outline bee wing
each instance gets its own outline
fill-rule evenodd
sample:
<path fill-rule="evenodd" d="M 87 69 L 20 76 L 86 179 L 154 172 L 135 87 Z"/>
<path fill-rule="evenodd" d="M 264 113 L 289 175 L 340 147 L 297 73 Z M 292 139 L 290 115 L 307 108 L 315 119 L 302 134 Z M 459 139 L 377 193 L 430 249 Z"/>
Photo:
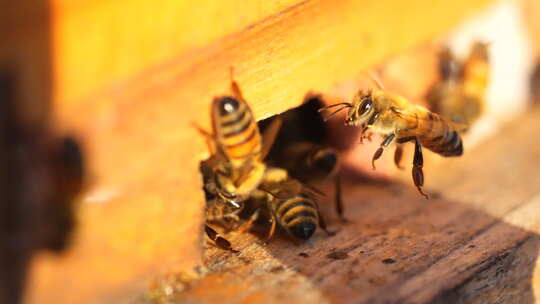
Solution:
<path fill-rule="evenodd" d="M 467 124 L 455 122 L 453 121 L 447 121 L 447 123 L 451 125 L 457 132 L 466 132 L 469 128 L 469 126 Z"/>
<path fill-rule="evenodd" d="M 294 196 L 298 194 L 302 191 L 303 187 L 301 183 L 294 179 L 289 179 L 285 180 L 280 183 L 281 194 L 287 198 L 290 197 Z"/>
<path fill-rule="evenodd" d="M 326 196 L 325 193 L 322 192 L 318 189 L 312 186 L 307 185 L 303 185 L 304 189 L 304 192 L 308 194 L 311 197 L 315 196 L 324 197 Z"/>
<path fill-rule="evenodd" d="M 287 188 L 291 190 L 295 195 L 301 193 L 305 194 L 311 197 L 316 196 L 323 197 L 327 196 L 325 194 L 318 189 L 312 186 L 303 183 L 295 179 L 289 179 L 283 183 L 287 183 Z"/>
<path fill-rule="evenodd" d="M 458 132 L 462 132 L 466 131 L 469 127 L 467 124 L 455 122 L 450 120 L 448 120 L 436 113 L 434 113 L 420 106 L 415 107 L 421 111 L 417 112 L 409 111 L 400 109 L 393 107 L 390 109 L 397 115 L 404 120 L 413 121 L 418 121 L 416 120 L 424 121 L 428 121 L 439 120 L 449 125 Z"/>
<path fill-rule="evenodd" d="M 287 188 L 283 188 L 272 190 L 265 189 L 263 188 L 259 188 L 269 194 L 273 197 L 279 199 L 286 199 L 291 197 L 295 195 L 296 193 L 295 191 Z"/>
<path fill-rule="evenodd" d="M 263 191 L 268 193 L 274 197 L 278 199 L 286 199 L 292 197 L 301 193 L 304 188 L 302 184 L 296 180 L 292 179 L 288 179 L 279 182 L 275 184 L 268 186 L 260 186 L 259 189 Z"/>
<path fill-rule="evenodd" d="M 262 137 L 262 144 L 263 144 L 260 156 L 261 159 L 265 159 L 268 153 L 269 153 L 280 130 L 283 122 L 282 116 L 278 116 L 271 122 L 267 129 L 263 132 Z"/>

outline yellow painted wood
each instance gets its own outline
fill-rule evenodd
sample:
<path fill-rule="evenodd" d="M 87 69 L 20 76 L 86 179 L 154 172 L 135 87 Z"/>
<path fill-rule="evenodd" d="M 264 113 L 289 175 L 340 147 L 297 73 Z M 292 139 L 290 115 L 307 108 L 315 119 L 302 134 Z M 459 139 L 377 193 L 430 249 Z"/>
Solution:
<path fill-rule="evenodd" d="M 85 95 L 108 86 L 113 83 L 130 77 L 156 65 L 160 65 L 186 51 L 201 48 L 224 36 L 241 30 L 257 22 L 297 4 L 300 0 L 243 1 L 239 0 L 226 0 L 222 1 L 208 0 L 199 1 L 177 0 L 167 0 L 149 1 L 145 0 L 81 1 L 57 0 L 52 2 L 51 8 L 54 12 L 53 27 L 55 41 L 54 45 L 56 64 L 54 72 L 57 98 L 63 101 L 72 101 Z"/>

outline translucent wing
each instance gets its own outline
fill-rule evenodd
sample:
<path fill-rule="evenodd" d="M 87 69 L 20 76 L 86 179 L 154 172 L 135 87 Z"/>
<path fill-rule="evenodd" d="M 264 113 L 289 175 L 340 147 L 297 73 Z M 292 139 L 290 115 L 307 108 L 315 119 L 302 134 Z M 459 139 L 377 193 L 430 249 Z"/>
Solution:
<path fill-rule="evenodd" d="M 455 130 L 459 132 L 463 132 L 467 130 L 469 126 L 467 124 L 459 123 L 445 119 L 438 114 L 432 112 L 420 106 L 416 105 L 415 106 L 419 111 L 409 111 L 396 108 L 395 107 L 391 108 L 393 112 L 404 120 L 413 121 L 419 120 L 420 121 L 442 121 L 451 126 Z"/>

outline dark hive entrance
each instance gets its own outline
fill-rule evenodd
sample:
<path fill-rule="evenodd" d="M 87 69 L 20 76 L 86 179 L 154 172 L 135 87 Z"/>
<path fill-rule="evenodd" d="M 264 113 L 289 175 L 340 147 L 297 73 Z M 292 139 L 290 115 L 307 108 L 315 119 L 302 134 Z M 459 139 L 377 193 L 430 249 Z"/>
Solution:
<path fill-rule="evenodd" d="M 336 171 L 338 161 L 336 151 L 331 148 L 325 148 L 325 140 L 327 136 L 327 130 L 326 125 L 318 111 L 324 104 L 319 97 L 312 97 L 299 107 L 262 121 L 258 125 L 262 135 L 276 118 L 282 119 L 282 125 L 271 149 L 264 161 L 267 166 L 272 166 L 286 169 L 290 176 L 306 184 L 312 181 L 312 177 L 318 177 L 322 180 L 329 177 Z M 268 233 L 268 221 L 270 217 L 266 208 L 259 208 L 249 200 L 242 203 L 242 210 L 236 214 L 237 220 L 231 220 L 230 225 L 225 221 L 213 221 L 211 212 L 216 206 L 216 196 L 209 191 L 212 173 L 207 160 L 200 163 L 205 186 L 208 225 L 222 226 L 226 231 L 238 225 L 238 219 L 244 222 L 258 209 L 260 213 L 258 219 L 252 227 L 252 231 L 263 237 Z M 310 162 L 309 166 L 303 161 L 309 157 L 312 151 L 317 151 L 317 157 L 311 157 L 317 161 Z M 297 151 L 309 151 L 304 154 Z M 305 149 L 306 145 L 310 149 Z"/>
<path fill-rule="evenodd" d="M 324 105 L 322 101 L 319 97 L 310 97 L 305 103 L 298 107 L 285 112 L 280 115 L 283 120 L 283 124 L 271 150 L 265 161 L 268 165 L 281 167 L 284 159 L 287 159 L 286 149 L 292 145 L 299 142 L 306 142 L 318 144 L 325 144 L 328 132 L 325 124 L 318 110 Z M 262 134 L 266 128 L 277 116 L 273 116 L 258 123 Z"/>

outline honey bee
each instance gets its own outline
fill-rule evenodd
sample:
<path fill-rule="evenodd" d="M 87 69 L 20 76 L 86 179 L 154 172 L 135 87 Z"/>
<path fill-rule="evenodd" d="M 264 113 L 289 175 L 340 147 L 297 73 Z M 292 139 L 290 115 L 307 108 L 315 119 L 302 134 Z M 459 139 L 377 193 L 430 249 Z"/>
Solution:
<path fill-rule="evenodd" d="M 333 179 L 334 183 L 335 195 L 334 199 L 336 211 L 341 220 L 345 220 L 341 189 L 341 181 L 339 173 L 340 166 L 339 163 L 339 154 L 334 148 L 324 145 L 305 141 L 292 144 L 283 151 L 285 157 L 282 158 L 281 166 L 286 169 L 291 177 L 301 181 L 309 186 L 313 184 L 329 179 Z"/>
<path fill-rule="evenodd" d="M 284 168 L 292 178 L 296 179 L 309 186 L 311 186 L 324 180 L 333 179 L 335 188 L 335 204 L 336 212 L 343 221 L 343 206 L 341 192 L 341 182 L 339 173 L 340 167 L 340 158 L 338 153 L 335 149 L 324 143 L 327 137 L 323 120 L 317 110 L 323 105 L 320 96 L 312 96 L 302 106 L 278 115 L 282 120 L 281 131 L 277 134 L 276 144 L 273 145 L 267 159 L 267 163 L 272 166 Z"/>
<path fill-rule="evenodd" d="M 51 220 L 54 224 L 48 229 L 41 229 L 39 232 L 50 236 L 46 240 L 47 248 L 57 252 L 63 250 L 68 246 L 74 230 L 76 222 L 74 213 L 76 208 L 76 198 L 83 190 L 85 183 L 85 166 L 84 159 L 81 147 L 77 140 L 71 136 L 67 136 L 57 143 L 51 158 L 51 178 L 53 186 L 52 203 L 42 216 Z"/>
<path fill-rule="evenodd" d="M 470 53 L 463 63 L 459 62 L 448 48 L 444 48 L 441 53 L 439 59 L 439 70 L 441 81 L 434 85 L 427 95 L 427 99 L 433 111 L 439 114 L 446 119 L 459 123 L 471 125 L 477 120 L 484 111 L 486 90 L 489 83 L 489 76 L 490 70 L 488 48 L 489 44 L 481 42 L 476 42 L 472 47 Z"/>
<path fill-rule="evenodd" d="M 534 67 L 532 72 L 530 76 L 529 85 L 529 90 L 531 102 L 534 104 L 540 104 L 540 60 L 538 60 Z"/>
<path fill-rule="evenodd" d="M 214 199 L 207 199 L 207 206 L 206 210 L 207 222 L 223 223 L 237 220 L 237 215 L 243 208 L 243 204 L 262 181 L 266 170 L 266 166 L 263 160 L 271 147 L 280 125 L 281 120 L 276 120 L 262 136 L 260 132 L 252 111 L 248 104 L 243 97 L 240 88 L 233 78 L 233 72 L 231 67 L 231 86 L 232 96 L 221 96 L 214 99 L 211 108 L 211 113 L 213 133 L 209 133 L 198 127 L 199 131 L 207 138 L 211 154 L 210 158 L 202 162 L 201 169 L 203 176 L 204 188 L 208 198 L 214 196 Z M 214 236 L 207 227 L 206 232 L 212 240 Z"/>
<path fill-rule="evenodd" d="M 290 177 L 285 169 L 274 167 L 268 168 L 264 179 L 259 188 L 253 195 L 254 204 L 258 204 L 262 208 L 266 208 L 271 218 L 271 226 L 267 238 L 267 242 L 271 239 L 275 232 L 277 227 L 281 228 L 289 235 L 296 239 L 307 240 L 313 235 L 318 226 L 330 235 L 333 233 L 328 231 L 325 221 L 319 211 L 318 205 L 311 191 L 303 186 L 300 182 Z M 259 214 L 257 210 L 255 217 Z M 253 222 L 254 218 L 249 221 Z"/>
<path fill-rule="evenodd" d="M 415 186 L 422 195 L 428 198 L 422 189 L 424 182 L 422 146 L 444 157 L 455 157 L 463 155 L 463 147 L 461 138 L 458 132 L 462 130 L 460 125 L 447 121 L 440 116 L 418 105 L 412 104 L 403 97 L 391 94 L 380 88 L 367 91 L 361 90 L 353 99 L 351 103 L 345 102 L 330 105 L 320 109 L 321 111 L 334 107 L 341 107 L 325 118 L 327 119 L 344 109 L 348 109 L 345 125 L 354 126 L 362 126 L 362 133 L 368 130 L 385 137 L 372 159 L 372 165 L 375 170 L 375 161 L 380 158 L 384 150 L 394 140 L 399 144 L 410 142 L 415 142 L 415 149 L 413 161 L 412 176 Z M 395 157 L 395 161 L 398 168 L 401 158 L 401 146 L 397 146 Z"/>

